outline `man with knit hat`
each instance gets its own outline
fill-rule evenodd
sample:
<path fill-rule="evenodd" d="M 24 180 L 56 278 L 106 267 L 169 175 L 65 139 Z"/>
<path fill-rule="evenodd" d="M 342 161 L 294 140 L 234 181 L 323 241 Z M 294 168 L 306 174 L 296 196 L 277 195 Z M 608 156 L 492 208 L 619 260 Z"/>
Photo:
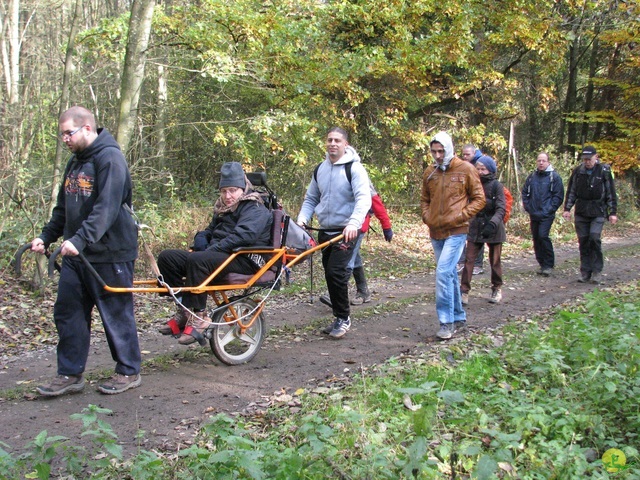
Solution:
<path fill-rule="evenodd" d="M 240 164 L 236 162 L 229 162 L 222 165 L 219 185 L 220 195 L 213 206 L 213 218 L 208 227 L 195 235 L 193 251 L 188 251 L 173 249 L 162 251 L 158 258 L 158 266 L 164 281 L 172 288 L 199 286 L 208 276 L 224 263 L 236 248 L 269 244 L 273 219 L 272 215 L 265 206 L 259 193 L 254 191 Z M 202 333 L 209 326 L 211 321 L 206 312 L 207 293 L 199 293 L 183 292 L 176 313 L 166 326 L 159 329 L 160 333 L 167 335 L 180 335 L 179 344 L 186 345 L 199 341 L 203 345 L 204 339 Z M 264 265 L 265 259 L 258 255 L 239 255 L 219 274 L 235 273 L 253 275 Z"/>
<path fill-rule="evenodd" d="M 592 146 L 585 146 L 582 151 L 582 157 L 583 163 L 573 170 L 568 183 L 564 208 L 563 218 L 568 221 L 571 217 L 571 209 L 575 206 L 575 227 L 579 242 L 580 260 L 580 275 L 579 282 L 601 284 L 603 280 L 601 274 L 604 264 L 601 243 L 601 236 L 605 220 L 614 225 L 617 221 L 617 197 L 610 165 L 600 163 L 596 149 Z"/>
<path fill-rule="evenodd" d="M 440 131 L 430 142 L 430 150 L 435 162 L 424 171 L 421 194 L 421 204 L 422 220 L 428 226 L 436 261 L 436 309 L 440 327 L 437 336 L 441 339 L 450 339 L 456 331 L 465 325 L 466 315 L 461 303 L 460 288 L 456 265 L 464 247 L 469 227 L 469 220 L 485 206 L 485 197 L 476 167 L 454 156 L 453 144 L 449 134 Z"/>

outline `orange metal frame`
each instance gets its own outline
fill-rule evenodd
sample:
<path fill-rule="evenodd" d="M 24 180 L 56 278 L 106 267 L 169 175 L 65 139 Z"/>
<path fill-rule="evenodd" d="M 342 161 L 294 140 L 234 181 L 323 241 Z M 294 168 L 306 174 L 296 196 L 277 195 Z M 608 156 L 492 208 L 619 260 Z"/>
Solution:
<path fill-rule="evenodd" d="M 295 254 L 285 247 L 278 248 L 252 249 L 240 250 L 232 254 L 208 277 L 200 285 L 179 288 L 180 292 L 203 293 L 208 293 L 214 300 L 218 307 L 228 305 L 227 311 L 224 315 L 225 322 L 236 322 L 242 334 L 252 326 L 263 310 L 265 303 L 261 302 L 249 321 L 244 321 L 234 308 L 227 295 L 229 290 L 245 290 L 253 287 L 263 274 L 281 260 L 283 265 L 292 267 L 314 253 L 342 240 L 344 235 L 340 235 L 299 254 Z M 267 263 L 246 282 L 241 284 L 211 284 L 228 264 L 240 255 L 247 254 L 273 254 Z M 157 286 L 157 279 L 149 279 L 145 280 L 136 280 L 133 287 L 112 287 L 105 284 L 104 289 L 110 292 L 119 293 L 169 293 L 168 288 Z"/>

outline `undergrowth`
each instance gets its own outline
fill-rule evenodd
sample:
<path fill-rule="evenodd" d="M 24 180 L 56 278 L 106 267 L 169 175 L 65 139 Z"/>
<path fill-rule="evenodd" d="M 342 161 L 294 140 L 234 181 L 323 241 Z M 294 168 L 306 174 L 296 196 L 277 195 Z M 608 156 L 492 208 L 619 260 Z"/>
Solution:
<path fill-rule="evenodd" d="M 409 478 L 516 478 L 521 479 L 640 478 L 639 440 L 640 348 L 637 333 L 640 328 L 640 294 L 636 283 L 615 290 L 588 294 L 581 303 L 555 313 L 550 319 L 518 320 L 490 334 L 502 338 L 501 347 L 488 348 L 486 341 L 470 338 L 441 346 L 424 354 L 391 359 L 383 365 L 364 368 L 347 388 L 303 395 L 301 411 L 293 415 L 288 407 L 272 407 L 263 414 L 238 419 L 218 414 L 201 431 L 193 445 L 173 456 L 142 450 L 135 457 L 125 459 L 110 425 L 101 418 L 111 412 L 92 405 L 71 419 L 82 420 L 88 442 L 82 446 L 71 445 L 67 439 L 42 433 L 25 447 L 25 453 L 15 456 L 0 448 L 0 478 L 39 478 L 160 479 L 208 478 L 232 479 Z M 627 457 L 625 468 L 609 473 L 600 458 L 610 447 L 620 449 Z"/>

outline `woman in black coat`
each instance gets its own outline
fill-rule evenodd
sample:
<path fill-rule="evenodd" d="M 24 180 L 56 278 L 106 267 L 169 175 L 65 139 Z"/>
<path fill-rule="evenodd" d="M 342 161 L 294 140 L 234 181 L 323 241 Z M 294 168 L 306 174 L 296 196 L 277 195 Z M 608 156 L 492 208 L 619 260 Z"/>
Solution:
<path fill-rule="evenodd" d="M 476 163 L 485 194 L 486 202 L 485 208 L 471 220 L 467 239 L 465 265 L 462 273 L 460 290 L 463 306 L 468 304 L 468 294 L 470 290 L 474 263 L 478 254 L 485 242 L 489 248 L 489 262 L 491 270 L 491 281 L 492 291 L 489 303 L 499 303 L 502 298 L 501 288 L 503 284 L 501 260 L 502 245 L 506 240 L 506 233 L 504 221 L 504 217 L 506 210 L 506 203 L 503 185 L 496 178 L 497 167 L 494 160 L 486 155 L 482 155 Z"/>

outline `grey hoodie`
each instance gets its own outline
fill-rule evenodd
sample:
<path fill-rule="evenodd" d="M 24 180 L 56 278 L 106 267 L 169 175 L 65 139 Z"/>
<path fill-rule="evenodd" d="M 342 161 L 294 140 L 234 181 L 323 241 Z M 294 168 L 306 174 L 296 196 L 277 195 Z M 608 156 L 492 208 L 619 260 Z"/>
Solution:
<path fill-rule="evenodd" d="M 317 172 L 317 180 L 313 177 L 307 191 L 297 221 L 302 224 L 307 224 L 315 212 L 321 228 L 325 230 L 335 229 L 335 231 L 342 231 L 348 224 L 359 230 L 365 218 L 371 207 L 371 195 L 370 182 L 367 172 L 360 162 L 360 158 L 356 151 L 351 146 L 347 146 L 344 155 L 334 165 L 330 160 L 327 153 L 324 160 L 320 165 Z M 351 162 L 351 184 L 347 178 L 344 165 Z"/>

